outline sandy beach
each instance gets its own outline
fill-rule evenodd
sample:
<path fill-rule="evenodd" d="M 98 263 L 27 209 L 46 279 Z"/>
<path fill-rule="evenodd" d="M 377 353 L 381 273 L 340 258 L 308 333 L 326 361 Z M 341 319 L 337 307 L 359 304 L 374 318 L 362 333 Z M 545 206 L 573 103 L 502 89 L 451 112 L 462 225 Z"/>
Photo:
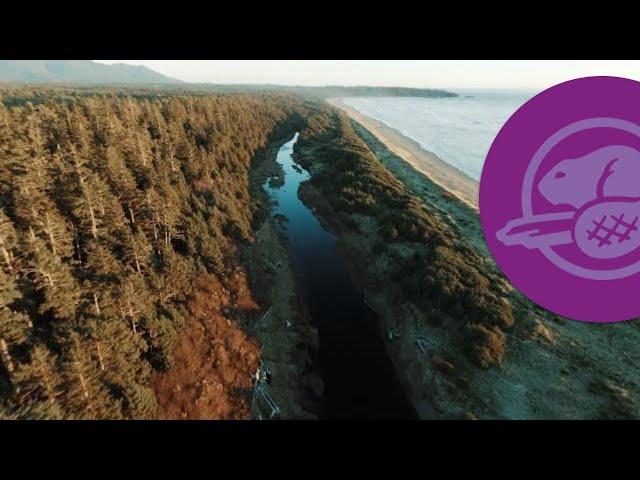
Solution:
<path fill-rule="evenodd" d="M 330 104 L 343 110 L 350 118 L 359 123 L 368 130 L 391 151 L 403 159 L 415 169 L 428 177 L 432 181 L 459 198 L 474 209 L 478 209 L 478 182 L 454 167 L 443 161 L 434 154 L 422 148 L 419 143 L 405 136 L 398 130 L 390 127 L 375 119 L 364 115 L 354 108 L 347 105 L 339 98 L 327 99 Z"/>

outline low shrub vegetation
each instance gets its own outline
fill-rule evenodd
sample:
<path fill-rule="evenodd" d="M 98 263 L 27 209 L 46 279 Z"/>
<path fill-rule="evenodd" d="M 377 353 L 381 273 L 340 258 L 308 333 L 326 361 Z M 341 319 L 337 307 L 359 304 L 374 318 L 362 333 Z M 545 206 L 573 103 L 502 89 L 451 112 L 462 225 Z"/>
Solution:
<path fill-rule="evenodd" d="M 367 215 L 376 219 L 378 226 L 377 238 L 374 242 L 373 253 L 377 255 L 388 253 L 388 246 L 393 243 L 405 243 L 415 251 L 411 258 L 397 260 L 390 279 L 400 284 L 407 297 L 424 311 L 437 311 L 439 317 L 453 319 L 464 345 L 463 350 L 472 361 L 485 368 L 500 362 L 505 352 L 506 334 L 514 323 L 514 316 L 511 308 L 492 284 L 477 253 L 459 239 L 457 234 L 437 214 L 426 209 L 418 198 L 406 192 L 403 185 L 392 175 L 359 138 L 344 115 L 333 109 L 319 107 L 317 114 L 308 118 L 308 128 L 302 132 L 297 147 L 301 163 L 320 165 L 311 181 L 326 197 L 340 218 L 352 213 Z M 307 156 L 303 152 L 314 152 Z"/>

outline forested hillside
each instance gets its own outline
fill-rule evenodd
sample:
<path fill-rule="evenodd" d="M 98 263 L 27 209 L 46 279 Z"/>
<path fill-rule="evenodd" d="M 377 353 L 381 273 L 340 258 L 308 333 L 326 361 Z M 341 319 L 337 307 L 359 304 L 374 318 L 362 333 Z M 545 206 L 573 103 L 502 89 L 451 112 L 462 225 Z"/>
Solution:
<path fill-rule="evenodd" d="M 252 239 L 251 221 L 254 212 L 248 190 L 251 161 L 281 131 L 291 131 L 300 121 L 301 101 L 289 95 L 222 95 L 157 97 L 150 95 L 76 94 L 70 90 L 0 90 L 0 270 L 0 418 L 155 418 L 158 403 L 151 385 L 152 374 L 172 368 L 172 353 L 186 316 L 185 302 L 204 274 L 211 274 L 224 283 L 238 265 L 238 247 Z"/>

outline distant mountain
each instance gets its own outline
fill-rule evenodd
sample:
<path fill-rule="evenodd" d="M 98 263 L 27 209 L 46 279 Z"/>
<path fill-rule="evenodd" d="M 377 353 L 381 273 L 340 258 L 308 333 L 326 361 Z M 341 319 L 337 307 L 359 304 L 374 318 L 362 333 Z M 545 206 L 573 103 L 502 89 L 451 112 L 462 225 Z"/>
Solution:
<path fill-rule="evenodd" d="M 114 64 L 110 65 L 102 64 L 89 60 L 0 60 L 0 82 L 51 83 L 76 84 L 177 84 L 184 83 L 180 80 L 165 76 L 146 67 L 123 64 Z"/>

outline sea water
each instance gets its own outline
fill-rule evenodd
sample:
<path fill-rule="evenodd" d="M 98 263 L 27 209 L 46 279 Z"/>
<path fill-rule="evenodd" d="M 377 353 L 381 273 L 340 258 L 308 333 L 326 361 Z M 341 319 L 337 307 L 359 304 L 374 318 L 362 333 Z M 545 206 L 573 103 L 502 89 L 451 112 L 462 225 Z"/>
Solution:
<path fill-rule="evenodd" d="M 382 98 L 356 97 L 342 98 L 344 103 L 400 132 L 420 144 L 422 148 L 437 155 L 440 159 L 452 165 L 474 179 L 479 180 L 484 160 L 493 140 L 502 126 L 515 111 L 538 92 L 527 90 L 457 90 L 458 97 L 444 98 L 386 97 Z"/>

